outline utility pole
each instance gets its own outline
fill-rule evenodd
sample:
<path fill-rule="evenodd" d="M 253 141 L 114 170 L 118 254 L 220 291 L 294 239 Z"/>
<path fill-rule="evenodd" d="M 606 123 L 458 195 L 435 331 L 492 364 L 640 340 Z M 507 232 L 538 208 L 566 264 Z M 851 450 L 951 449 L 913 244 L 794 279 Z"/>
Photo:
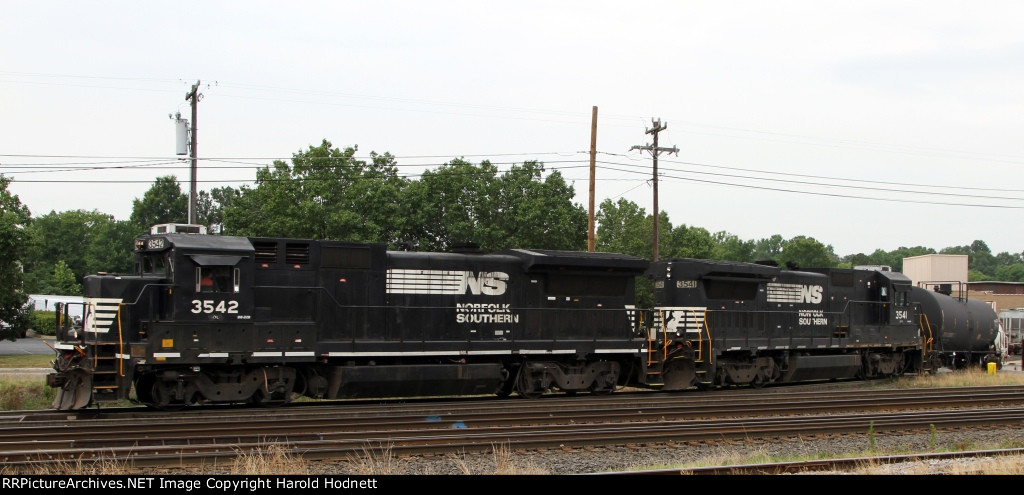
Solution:
<path fill-rule="evenodd" d="M 598 107 L 593 105 L 592 112 L 591 143 L 590 144 L 590 171 L 589 194 L 589 218 L 588 241 L 588 252 L 595 252 L 595 185 L 596 143 Z"/>
<path fill-rule="evenodd" d="M 658 147 L 658 133 L 663 130 L 667 129 L 667 123 L 662 125 L 660 119 L 656 120 L 652 118 L 652 128 L 647 129 L 645 133 L 653 135 L 653 145 L 636 146 L 632 146 L 630 150 L 638 150 L 651 152 L 653 159 L 653 238 L 653 261 L 659 261 L 659 221 L 658 198 L 658 155 L 662 152 L 668 152 L 678 154 L 678 148 L 674 146 L 671 148 Z"/>
<path fill-rule="evenodd" d="M 201 81 L 197 80 L 197 84 L 193 85 L 191 91 L 187 93 L 185 99 L 191 102 L 191 143 L 190 147 L 191 171 L 190 191 L 188 213 L 188 224 L 195 224 L 197 219 L 197 134 L 197 104 L 203 95 L 197 92 Z"/>

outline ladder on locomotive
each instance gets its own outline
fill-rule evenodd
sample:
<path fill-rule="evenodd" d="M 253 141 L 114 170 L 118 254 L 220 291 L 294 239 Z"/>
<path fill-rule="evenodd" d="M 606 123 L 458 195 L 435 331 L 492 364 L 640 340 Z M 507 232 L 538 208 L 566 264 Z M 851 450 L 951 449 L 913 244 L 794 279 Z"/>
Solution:
<path fill-rule="evenodd" d="M 708 376 L 708 366 L 705 366 L 705 354 L 710 359 L 711 354 L 710 350 L 711 342 L 710 332 L 706 322 L 706 308 L 680 308 L 672 311 L 680 314 L 674 318 L 679 318 L 675 329 L 684 328 L 684 340 L 694 351 L 694 364 L 696 380 L 699 384 L 708 385 L 712 384 L 713 378 Z M 651 330 L 648 334 L 647 385 L 664 385 L 663 368 L 672 343 L 669 338 L 669 329 L 666 319 L 665 310 L 657 310 L 654 315 L 654 319 Z"/>
<path fill-rule="evenodd" d="M 114 402 L 127 397 L 126 391 L 121 391 L 124 376 L 123 343 L 121 328 L 121 308 L 123 304 L 119 304 L 116 312 L 117 342 L 102 337 L 106 335 L 95 331 L 87 332 L 83 331 L 85 335 L 84 342 L 89 345 L 91 355 L 86 357 L 91 361 L 92 375 L 92 396 L 93 402 Z M 94 315 L 91 321 L 95 322 L 96 306 L 90 302 L 88 310 Z"/>

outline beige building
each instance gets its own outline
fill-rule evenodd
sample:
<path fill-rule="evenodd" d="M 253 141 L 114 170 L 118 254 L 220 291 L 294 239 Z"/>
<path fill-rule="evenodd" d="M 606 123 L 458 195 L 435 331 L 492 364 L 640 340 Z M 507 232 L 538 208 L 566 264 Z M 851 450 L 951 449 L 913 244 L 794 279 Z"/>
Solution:
<path fill-rule="evenodd" d="M 912 280 L 912 284 L 930 289 L 939 288 L 943 290 L 948 289 L 955 298 L 965 294 L 967 298 L 985 301 L 997 312 L 1018 308 L 1024 308 L 1024 283 L 1016 282 L 968 282 L 968 255 L 932 254 L 905 258 L 903 262 L 903 273 Z"/>
<path fill-rule="evenodd" d="M 962 284 L 966 284 L 968 280 L 968 255 L 929 254 L 920 256 L 903 258 L 903 274 L 910 278 L 913 285 L 933 289 L 937 286 L 946 286 L 954 292 L 959 291 Z"/>

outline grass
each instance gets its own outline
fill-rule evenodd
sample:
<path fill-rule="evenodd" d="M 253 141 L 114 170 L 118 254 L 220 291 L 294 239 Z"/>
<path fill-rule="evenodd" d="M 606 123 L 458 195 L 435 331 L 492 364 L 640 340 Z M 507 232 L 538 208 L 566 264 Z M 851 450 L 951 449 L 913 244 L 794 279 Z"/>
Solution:
<path fill-rule="evenodd" d="M 6 377 L 0 383 L 0 410 L 35 410 L 50 409 L 56 394 L 57 389 L 47 386 L 44 380 L 37 377 L 31 377 L 23 376 L 19 378 L 15 377 Z"/>
<path fill-rule="evenodd" d="M 904 377 L 888 382 L 883 385 L 875 385 L 876 388 L 895 388 L 899 389 L 953 387 L 979 386 L 1024 385 L 1024 373 L 998 372 L 994 375 L 988 375 L 986 371 L 973 366 L 972 368 L 955 372 L 939 373 L 932 375 L 921 375 Z"/>
<path fill-rule="evenodd" d="M 52 364 L 55 358 L 55 354 L 18 354 L 16 355 L 0 355 L 0 368 L 52 368 Z"/>

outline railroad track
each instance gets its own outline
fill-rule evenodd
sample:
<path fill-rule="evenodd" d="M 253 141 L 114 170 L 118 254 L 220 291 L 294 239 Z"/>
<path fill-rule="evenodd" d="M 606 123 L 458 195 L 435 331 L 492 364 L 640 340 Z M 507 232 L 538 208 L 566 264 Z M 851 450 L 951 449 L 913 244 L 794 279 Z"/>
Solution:
<path fill-rule="evenodd" d="M 175 414 L 155 412 L 105 410 L 66 414 L 20 412 L 5 414 L 0 433 L 0 461 L 10 468 L 85 462 L 125 462 L 137 467 L 206 466 L 228 463 L 241 453 L 259 451 L 274 443 L 308 460 L 357 458 L 383 448 L 395 455 L 422 455 L 492 451 L 496 444 L 515 450 L 546 449 L 572 450 L 617 444 L 636 448 L 718 440 L 840 434 L 1024 423 L 1024 386 L 903 390 L 872 390 L 869 396 L 862 390 L 736 394 L 623 394 L 600 397 L 557 398 L 537 400 L 446 401 L 375 404 L 322 404 L 274 409 L 217 409 Z"/>

